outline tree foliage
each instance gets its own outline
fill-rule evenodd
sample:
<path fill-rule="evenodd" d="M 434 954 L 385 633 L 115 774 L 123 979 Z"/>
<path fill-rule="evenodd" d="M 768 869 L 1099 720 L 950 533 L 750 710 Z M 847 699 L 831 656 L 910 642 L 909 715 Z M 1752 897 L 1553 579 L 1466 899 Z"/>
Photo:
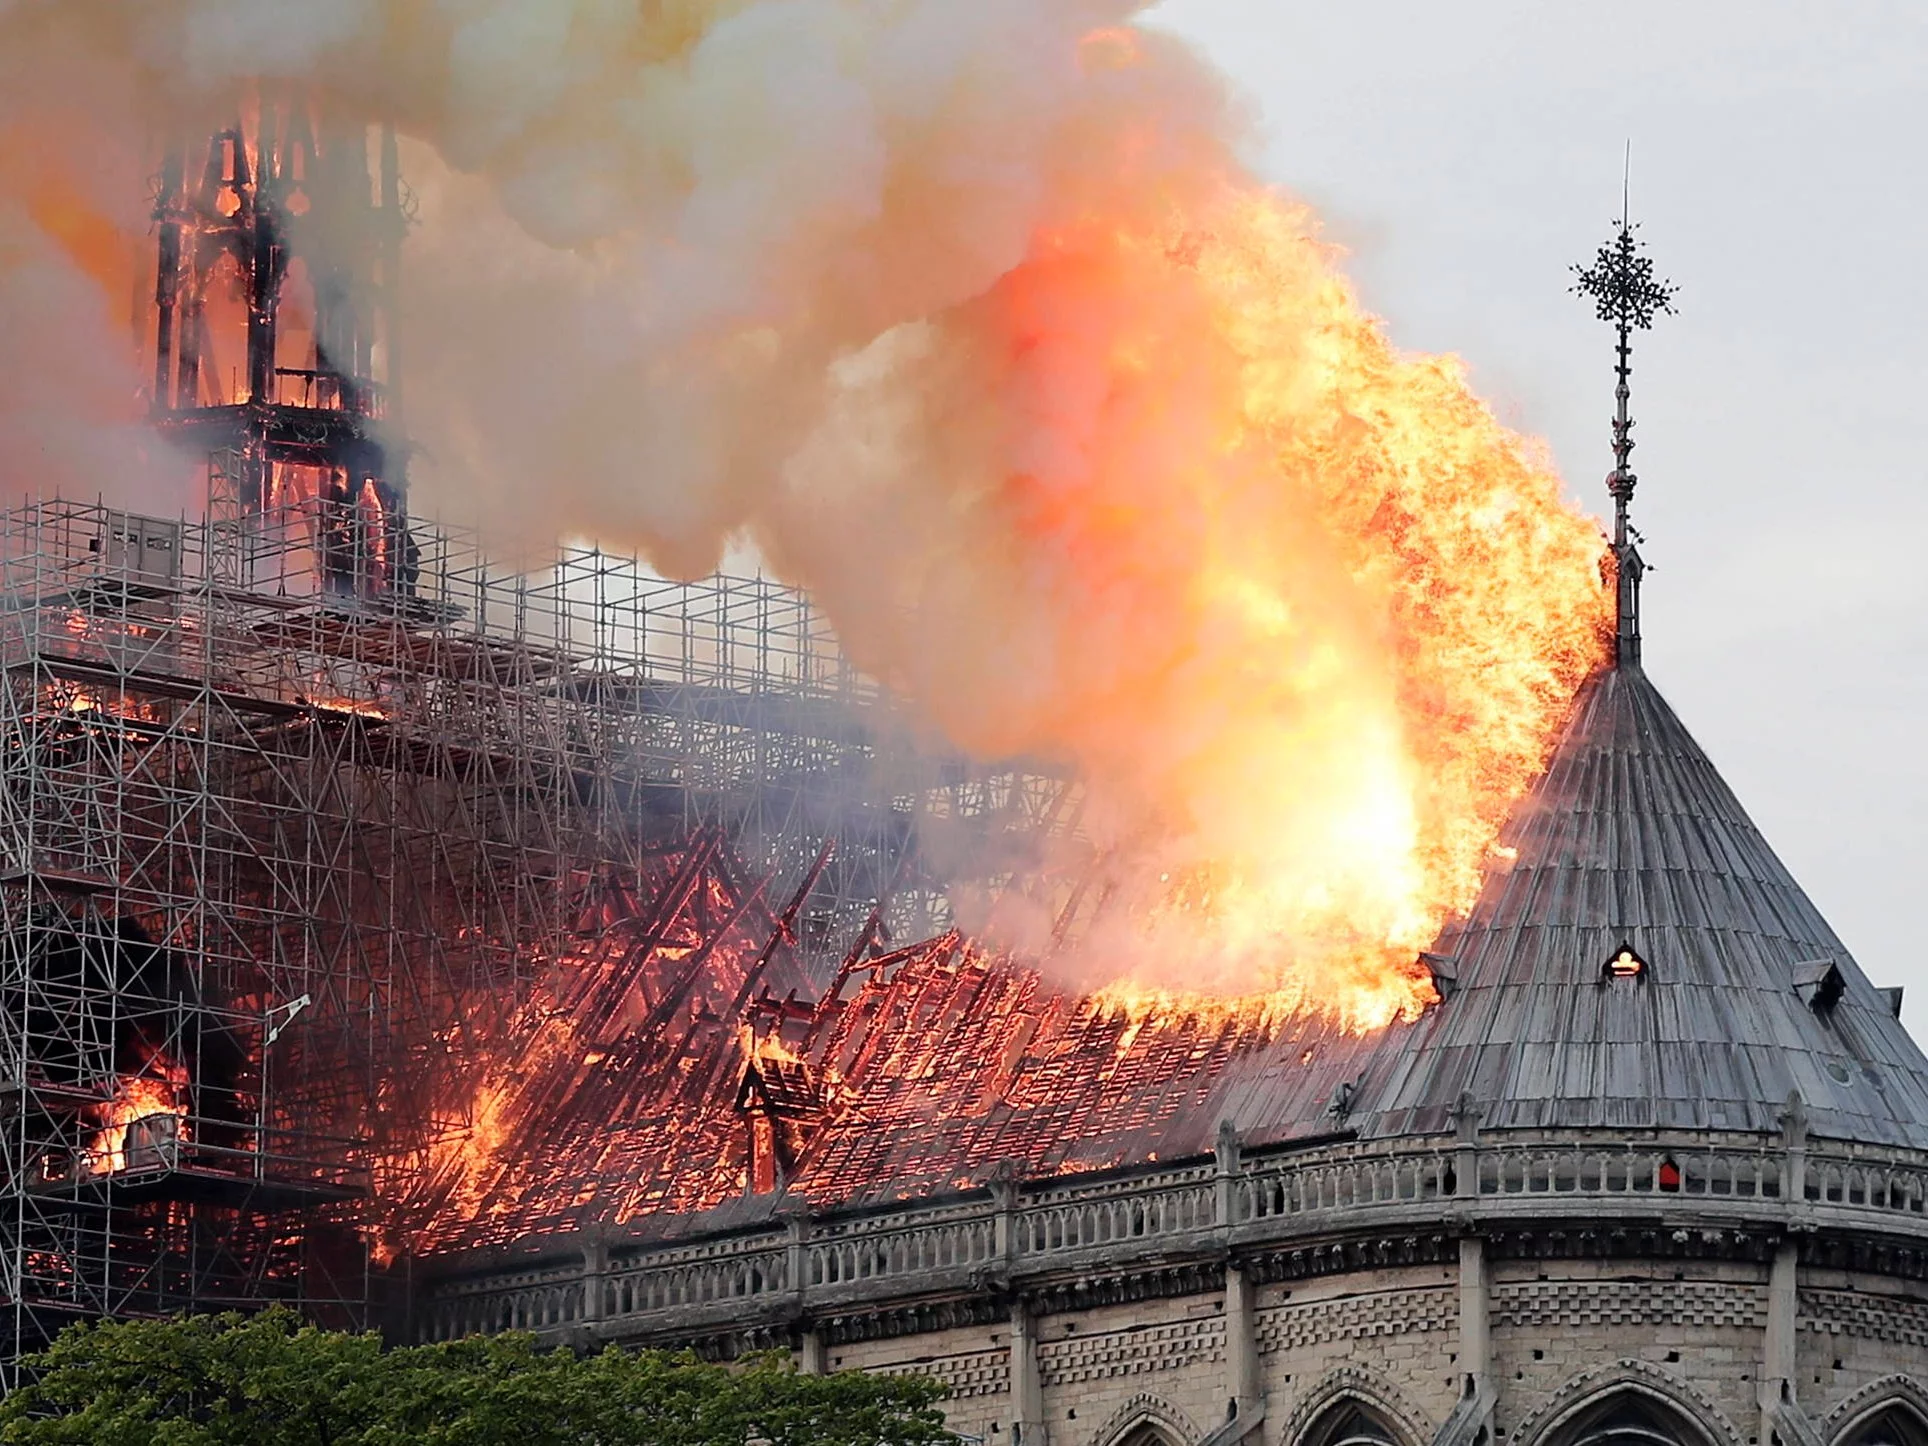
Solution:
<path fill-rule="evenodd" d="M 73 1326 L 28 1364 L 29 1381 L 0 1403 L 0 1442 L 52 1446 L 434 1446 L 833 1446 L 938 1446 L 954 1442 L 934 1405 L 942 1389 L 925 1378 L 800 1374 L 781 1356 L 761 1356 L 728 1368 L 685 1355 L 607 1349 L 593 1357 L 539 1349 L 528 1335 L 506 1335 L 384 1351 L 377 1337 L 318 1330 L 279 1309 L 244 1318 L 238 1314 Z"/>

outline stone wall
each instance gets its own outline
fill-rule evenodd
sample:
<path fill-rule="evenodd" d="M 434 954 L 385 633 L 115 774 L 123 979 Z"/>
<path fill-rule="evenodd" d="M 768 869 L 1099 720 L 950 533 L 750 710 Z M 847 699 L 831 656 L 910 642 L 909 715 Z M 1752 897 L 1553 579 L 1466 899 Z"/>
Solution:
<path fill-rule="evenodd" d="M 1487 1428 L 1492 1442 L 1539 1446 L 1564 1412 L 1605 1390 L 1631 1388 L 1670 1399 L 1718 1446 L 1760 1446 L 1772 1270 L 1747 1262 L 1565 1261 L 1497 1264 L 1487 1282 L 1489 1337 Z M 1297 1446 L 1325 1409 L 1342 1400 L 1362 1401 L 1393 1430 L 1396 1446 L 1424 1446 L 1445 1434 L 1464 1393 L 1458 1266 L 1431 1265 L 1268 1285 L 1257 1291 L 1251 1320 L 1266 1415 L 1244 1446 Z M 1226 1291 L 1218 1290 L 1087 1309 L 1037 1311 L 1030 1320 L 1046 1446 L 1115 1446 L 1145 1428 L 1172 1446 L 1197 1446 L 1225 1424 L 1236 1392 L 1229 1361 Z M 1883 1278 L 1815 1271 L 1799 1277 L 1795 1402 L 1816 1431 L 1815 1441 L 1783 1446 L 1825 1446 L 1862 1396 L 1907 1392 L 1906 1380 L 1928 1380 L 1928 1293 Z M 1018 1408 L 1011 1385 L 1012 1329 L 1002 1324 L 909 1334 L 825 1348 L 825 1368 L 931 1373 L 952 1389 L 945 1411 L 954 1430 L 994 1446 L 1011 1446 Z"/>
<path fill-rule="evenodd" d="M 694 1344 L 716 1354 L 790 1343 L 806 1368 L 929 1372 L 949 1386 L 952 1427 L 983 1446 L 1342 1446 L 1347 1438 L 1399 1446 L 1567 1446 L 1666 1441 L 1715 1446 L 1928 1446 L 1928 1218 L 1928 1157 L 1839 1143 L 1720 1134 L 1632 1141 L 1577 1134 L 1482 1136 L 1468 1126 L 1459 1137 L 1247 1153 L 1227 1137 L 1214 1157 L 1080 1177 L 1017 1180 L 886 1210 L 786 1214 L 732 1231 L 671 1242 L 595 1240 L 446 1266 L 425 1280 L 411 1334 L 429 1340 L 520 1327 L 558 1343 Z M 1919 1424 L 1870 1436 L 1861 1427 L 1890 1404 Z"/>

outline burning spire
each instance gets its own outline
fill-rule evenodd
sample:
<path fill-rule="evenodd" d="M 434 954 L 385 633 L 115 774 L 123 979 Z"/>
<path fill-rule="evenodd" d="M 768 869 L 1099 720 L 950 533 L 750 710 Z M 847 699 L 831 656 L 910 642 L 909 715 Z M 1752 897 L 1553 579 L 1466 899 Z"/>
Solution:
<path fill-rule="evenodd" d="M 1623 174 L 1623 207 L 1614 238 L 1599 248 L 1591 267 L 1574 266 L 1574 293 L 1595 300 L 1597 318 L 1616 327 L 1616 412 L 1612 430 L 1615 464 L 1606 481 L 1615 503 L 1614 553 L 1616 562 L 1616 662 L 1636 667 L 1640 660 L 1638 593 L 1644 566 L 1636 546 L 1640 534 L 1630 526 L 1628 513 L 1637 478 L 1628 462 L 1634 445 L 1630 412 L 1631 332 L 1650 329 L 1658 314 L 1672 314 L 1677 287 L 1669 281 L 1655 279 L 1653 263 L 1634 236 L 1637 226 L 1630 221 L 1627 180 Z"/>

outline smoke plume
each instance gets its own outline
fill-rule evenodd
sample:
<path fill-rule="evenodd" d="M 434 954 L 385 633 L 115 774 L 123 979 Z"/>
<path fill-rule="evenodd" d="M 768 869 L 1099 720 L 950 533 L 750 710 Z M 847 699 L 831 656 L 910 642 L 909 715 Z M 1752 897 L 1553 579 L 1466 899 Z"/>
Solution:
<path fill-rule="evenodd" d="M 1600 538 L 1565 501 L 1540 448 L 1499 425 L 1450 358 L 1402 355 L 1361 307 L 1307 210 L 1255 183 L 1236 159 L 1242 119 L 1218 75 L 1124 0 L 155 0 L 0 0 L 0 483 L 98 488 L 126 459 L 141 380 L 113 320 L 128 278 L 94 253 L 141 238 L 141 178 L 158 127 L 222 122 L 243 94 L 300 90 L 338 123 L 391 118 L 404 130 L 420 221 L 406 255 L 406 372 L 419 505 L 480 520 L 504 544 L 568 531 L 640 546 L 659 568 L 695 575 L 742 538 L 822 600 L 856 658 L 964 749 L 1056 757 L 1082 770 L 1108 905 L 1073 968 L 1142 988 L 1277 989 L 1368 1024 L 1416 1005 L 1411 956 L 1471 895 L 1501 815 L 1537 770 L 1572 690 L 1601 656 Z M 1020 947 L 1041 947 L 1050 922 L 1009 911 L 995 923 Z"/>

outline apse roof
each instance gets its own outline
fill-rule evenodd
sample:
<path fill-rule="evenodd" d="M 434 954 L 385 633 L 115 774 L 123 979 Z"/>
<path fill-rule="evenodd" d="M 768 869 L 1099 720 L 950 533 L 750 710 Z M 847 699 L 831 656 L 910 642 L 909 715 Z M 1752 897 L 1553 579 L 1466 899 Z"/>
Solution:
<path fill-rule="evenodd" d="M 1157 1020 L 1135 1028 L 961 945 L 915 952 L 852 1000 L 824 1057 L 849 1083 L 846 1103 L 809 1149 L 794 1186 L 822 1201 L 906 1198 L 971 1182 L 1003 1160 L 1035 1175 L 1203 1154 L 1224 1119 L 1256 1146 L 1353 1131 L 1368 1137 L 1448 1132 L 1466 1096 L 1487 1130 L 1557 1128 L 1777 1131 L 1791 1091 L 1799 1090 L 1813 1133 L 1852 1141 L 1928 1147 L 1928 1061 L 1895 1017 L 1890 994 L 1871 985 L 1636 661 L 1603 668 L 1581 689 L 1543 777 L 1512 813 L 1475 907 L 1445 930 L 1432 951 L 1455 977 L 1446 998 L 1417 1021 L 1358 1039 L 1315 1019 L 1264 1028 L 1202 1018 Z M 1607 966 L 1625 951 L 1640 971 L 1616 976 Z"/>
<path fill-rule="evenodd" d="M 1637 664 L 1605 668 L 1580 692 L 1548 769 L 1503 829 L 1499 859 L 1469 916 L 1446 930 L 1434 949 L 1454 962 L 1456 992 L 1375 1063 L 1370 1091 L 1374 1133 L 1442 1130 L 1462 1092 L 1478 1103 L 1485 1128 L 1576 1126 L 1773 1130 L 1791 1089 L 1799 1089 L 1815 1132 L 1842 1138 L 1928 1147 L 1928 1061 L 1894 1016 L 1890 994 L 1874 989 L 1645 673 Z M 1642 964 L 1639 974 L 1615 978 L 1607 965 L 1624 947 Z"/>

